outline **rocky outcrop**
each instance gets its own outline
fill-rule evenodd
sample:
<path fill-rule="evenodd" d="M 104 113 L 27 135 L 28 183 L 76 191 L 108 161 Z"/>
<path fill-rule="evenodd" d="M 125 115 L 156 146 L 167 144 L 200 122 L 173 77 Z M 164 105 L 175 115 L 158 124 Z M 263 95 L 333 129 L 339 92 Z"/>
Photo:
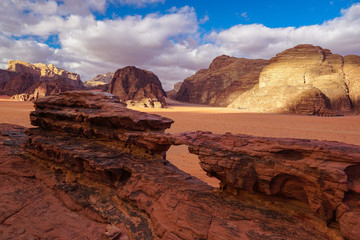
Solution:
<path fill-rule="evenodd" d="M 0 70 L 0 94 L 12 96 L 12 100 L 28 101 L 32 101 L 44 96 L 65 91 L 76 90 L 82 89 L 83 85 L 78 74 L 68 72 L 53 65 L 37 64 L 31 64 L 20 61 L 9 61 L 8 70 Z"/>
<path fill-rule="evenodd" d="M 162 87 L 161 83 L 157 76 L 153 73 L 145 70 L 139 69 L 133 66 L 130 66 L 123 68 L 116 71 L 107 91 L 119 97 L 121 101 L 127 102 L 127 104 L 131 106 L 150 107 L 163 107 L 167 105 L 165 100 L 166 94 Z"/>
<path fill-rule="evenodd" d="M 34 77 L 35 81 L 52 81 L 56 80 L 61 79 L 68 85 L 77 88 L 82 88 L 83 86 L 82 82 L 79 75 L 75 73 L 72 73 L 60 68 L 58 68 L 52 64 L 47 65 L 42 63 L 31 64 L 23 61 L 16 60 L 14 61 L 9 61 L 7 70 L 12 72 L 23 73 L 30 73 Z"/>
<path fill-rule="evenodd" d="M 344 236 L 356 239 L 360 237 L 360 231 L 349 230 L 349 224 L 354 228 L 359 228 L 358 218 L 360 213 L 359 203 L 360 197 L 358 169 L 360 169 L 360 147 L 336 142 L 309 140 L 270 138 L 255 137 L 244 135 L 236 135 L 228 134 L 222 135 L 205 132 L 185 133 L 180 138 L 183 144 L 188 144 L 190 152 L 199 155 L 200 165 L 211 176 L 215 176 L 220 180 L 222 188 L 235 192 L 244 189 L 252 193 L 261 192 L 270 195 L 282 196 L 299 200 L 309 205 L 314 214 L 329 222 L 335 219 L 340 223 L 340 228 Z M 350 219 L 353 214 L 354 219 Z M 342 222 L 347 223 L 342 226 Z"/>
<path fill-rule="evenodd" d="M 264 66 L 269 62 L 266 60 L 258 59 L 254 60 L 242 58 L 236 58 L 223 55 L 214 59 L 209 68 L 200 70 L 194 75 L 184 80 L 184 81 L 176 96 L 176 100 L 193 103 L 202 104 L 208 104 L 216 106 L 227 106 L 238 96 L 248 90 L 252 89 L 259 81 L 259 75 Z"/>
<path fill-rule="evenodd" d="M 114 73 L 109 73 L 111 72 L 104 74 L 100 74 L 95 77 L 92 79 L 88 81 L 84 82 L 84 86 L 88 88 L 89 89 L 99 89 L 103 90 L 105 86 L 107 87 L 108 83 L 109 85 L 114 75 Z"/>
<path fill-rule="evenodd" d="M 96 238 L 109 225 L 113 226 L 116 237 L 127 236 L 131 239 L 341 239 L 359 239 L 360 206 L 358 173 L 360 164 L 360 147 L 341 143 L 309 140 L 265 138 L 230 134 L 218 135 L 207 132 L 189 132 L 172 135 L 163 132 L 173 123 L 170 119 L 127 109 L 118 99 L 109 94 L 88 92 L 69 92 L 43 98 L 35 102 L 35 111 L 31 113 L 31 122 L 40 128 L 29 129 L 26 137 L 21 129 L 2 129 L 2 142 L 0 154 L 5 156 L 0 162 L 0 174 L 23 176 L 30 176 L 32 186 L 52 193 L 55 201 L 63 202 L 61 206 L 73 212 L 77 216 L 87 219 L 84 223 L 90 225 L 80 233 L 85 236 L 92 230 Z M 166 151 L 172 145 L 188 144 L 190 152 L 199 155 L 200 164 L 207 173 L 221 179 L 222 192 L 178 169 L 166 160 Z M 15 229 L 24 211 L 6 214 L 0 228 Z M 37 237 L 56 236 L 57 231 L 37 231 Z M 39 216 L 47 215 L 45 209 L 52 209 L 53 205 L 49 204 L 33 214 Z M 17 239 L 24 231 L 9 231 L 6 236 Z M 17 148 L 26 140 L 25 152 Z M 33 221 L 32 228 L 46 224 Z M 75 224 L 74 231 L 80 227 L 70 220 L 67 225 Z M 24 205 L 30 209 L 37 209 L 35 205 Z M 19 195 L 24 193 L 14 191 L 14 198 Z M 20 163 L 11 162 L 15 157 Z M 37 195 L 33 189 L 28 193 Z M 1 194 L 0 198 L 12 196 Z"/>
<path fill-rule="evenodd" d="M 169 91 L 166 92 L 168 98 L 173 99 L 175 99 L 178 91 L 179 91 L 181 86 L 183 82 L 177 82 L 176 84 L 175 82 L 173 89 Z"/>
<path fill-rule="evenodd" d="M 360 60 L 355 56 L 346 56 L 345 58 L 336 54 L 332 54 L 330 50 L 307 44 L 294 47 L 276 55 L 262 71 L 259 78 L 259 84 L 255 86 L 252 90 L 241 95 L 230 104 L 229 107 L 246 109 L 250 111 L 263 112 L 287 112 L 313 114 L 330 111 L 344 113 L 352 111 L 357 108 L 358 90 L 359 80 L 357 76 L 360 70 Z"/>

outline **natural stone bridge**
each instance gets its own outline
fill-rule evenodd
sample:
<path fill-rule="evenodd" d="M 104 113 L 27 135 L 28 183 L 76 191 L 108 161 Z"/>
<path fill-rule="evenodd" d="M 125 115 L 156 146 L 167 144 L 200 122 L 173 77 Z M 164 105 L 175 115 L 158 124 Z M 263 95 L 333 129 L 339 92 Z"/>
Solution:
<path fill-rule="evenodd" d="M 253 137 L 245 135 L 215 134 L 208 132 L 190 132 L 175 134 L 164 133 L 173 124 L 171 119 L 127 109 L 110 94 L 86 92 L 71 92 L 39 99 L 35 104 L 36 110 L 30 114 L 32 124 L 40 127 L 27 130 L 26 157 L 36 163 L 36 176 L 57 192 L 65 205 L 96 221 L 110 223 L 124 230 L 116 235 L 133 239 L 344 239 L 360 239 L 360 147 L 336 142 L 308 140 Z M 214 188 L 175 167 L 166 158 L 166 152 L 171 145 L 187 145 L 190 152 L 199 156 L 201 167 L 211 176 L 218 178 L 221 182 L 221 189 Z"/>

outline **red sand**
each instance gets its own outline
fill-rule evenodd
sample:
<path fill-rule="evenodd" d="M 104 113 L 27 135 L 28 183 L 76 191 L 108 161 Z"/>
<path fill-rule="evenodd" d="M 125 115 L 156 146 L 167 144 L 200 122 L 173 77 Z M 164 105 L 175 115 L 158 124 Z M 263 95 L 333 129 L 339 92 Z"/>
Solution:
<path fill-rule="evenodd" d="M 215 108 L 204 106 L 177 103 L 177 104 L 166 109 L 135 109 L 151 113 L 155 113 L 173 119 L 175 122 L 167 132 L 175 133 L 180 132 L 201 130 L 208 131 L 215 133 L 221 133 L 230 132 L 236 134 L 245 134 L 258 136 L 273 137 L 302 138 L 334 141 L 338 141 L 353 144 L 360 145 L 360 116 L 328 117 L 321 117 L 279 114 L 246 113 L 241 110 L 221 108 Z M 213 179 L 208 178 L 198 164 L 197 156 L 189 154 L 185 146 L 172 146 L 167 154 L 167 159 L 177 166 L 181 169 L 203 180 L 215 186 L 218 181 Z M 18 102 L 3 98 L 0 101 L 0 123 L 11 123 L 30 127 L 29 113 L 33 110 L 33 103 L 29 102 Z"/>

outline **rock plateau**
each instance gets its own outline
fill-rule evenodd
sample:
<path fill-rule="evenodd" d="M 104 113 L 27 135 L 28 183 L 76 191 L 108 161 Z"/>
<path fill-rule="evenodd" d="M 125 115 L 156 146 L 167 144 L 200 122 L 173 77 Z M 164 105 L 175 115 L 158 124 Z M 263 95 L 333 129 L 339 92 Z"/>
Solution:
<path fill-rule="evenodd" d="M 221 135 L 208 132 L 191 132 L 172 134 L 163 132 L 174 122 L 170 119 L 128 109 L 115 97 L 107 93 L 69 92 L 38 99 L 35 103 L 36 110 L 31 113 L 32 124 L 39 127 L 28 129 L 4 124 L 0 125 L 0 176 L 2 180 L 0 186 L 0 234 L 5 238 L 59 238 L 128 239 L 360 239 L 360 183 L 359 179 L 360 159 L 360 147 L 343 143 L 309 140 L 253 137 L 245 135 L 234 135 L 229 133 Z M 190 153 L 198 155 L 202 168 L 211 176 L 217 177 L 221 182 L 221 189 L 214 188 L 173 166 L 166 158 L 166 152 L 170 145 L 188 145 Z"/>
<path fill-rule="evenodd" d="M 162 85 L 160 81 L 156 75 L 150 71 L 139 69 L 133 66 L 129 66 L 124 68 L 116 70 L 108 88 L 108 92 L 115 95 L 119 97 L 120 100 L 126 102 L 129 106 L 150 107 L 163 107 L 167 105 L 165 100 L 166 94 L 162 87 Z"/>
<path fill-rule="evenodd" d="M 83 85 L 78 74 L 69 72 L 63 69 L 58 68 L 52 64 L 48 65 L 40 63 L 36 64 L 32 64 L 16 60 L 17 61 L 9 61 L 8 68 L 9 69 L 0 71 L 0 94 L 12 96 L 12 99 L 24 101 L 36 100 L 38 98 L 65 91 L 82 89 Z"/>

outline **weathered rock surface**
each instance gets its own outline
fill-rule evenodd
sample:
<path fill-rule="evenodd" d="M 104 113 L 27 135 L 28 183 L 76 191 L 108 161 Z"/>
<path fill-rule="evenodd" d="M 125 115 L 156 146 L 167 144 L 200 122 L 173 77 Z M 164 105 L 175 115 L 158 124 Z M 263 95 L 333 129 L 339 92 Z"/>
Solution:
<path fill-rule="evenodd" d="M 242 58 L 236 58 L 223 55 L 214 59 L 209 68 L 200 70 L 194 75 L 184 80 L 184 81 L 176 95 L 176 100 L 193 103 L 202 104 L 208 104 L 216 106 L 227 106 L 238 96 L 244 92 L 253 88 L 259 81 L 259 75 L 264 66 L 268 64 L 268 60 L 258 59 L 254 60 Z"/>
<path fill-rule="evenodd" d="M 317 114 L 322 112 L 337 111 L 343 113 L 350 112 L 357 108 L 359 83 L 360 61 L 356 56 L 346 56 L 345 58 L 336 54 L 332 54 L 330 50 L 316 46 L 305 44 L 284 51 L 276 55 L 262 71 L 259 78 L 259 84 L 255 86 L 252 90 L 241 95 L 230 104 L 229 107 L 247 109 L 251 111 L 264 112 L 289 112 L 311 114 Z"/>
<path fill-rule="evenodd" d="M 37 64 L 31 64 L 20 61 L 9 61 L 8 70 L 0 70 L 0 94 L 12 96 L 12 100 L 29 101 L 35 100 L 41 97 L 65 91 L 76 90 L 82 89 L 83 85 L 78 74 L 68 72 L 53 65 Z"/>
<path fill-rule="evenodd" d="M 177 82 L 176 84 L 175 82 L 173 89 L 169 91 L 166 92 L 168 98 L 172 99 L 176 99 L 177 92 L 179 91 L 183 82 Z"/>
<path fill-rule="evenodd" d="M 128 105 L 133 105 L 145 107 L 163 107 L 167 105 L 165 100 L 166 94 L 162 87 L 161 83 L 157 76 L 153 73 L 145 70 L 139 69 L 133 66 L 129 66 L 124 68 L 123 68 L 116 71 L 108 89 L 108 92 L 120 98 L 120 100 L 128 103 Z"/>
<path fill-rule="evenodd" d="M 205 132 L 190 132 L 173 135 L 164 133 L 165 129 L 171 126 L 172 120 L 155 115 L 129 110 L 112 95 L 103 93 L 83 92 L 69 92 L 43 98 L 35 102 L 36 109 L 31 115 L 32 123 L 40 127 L 27 130 L 28 140 L 24 151 L 18 147 L 27 139 L 22 129 L 2 129 L 0 152 L 5 157 L 0 159 L 0 174 L 31 177 L 29 192 L 36 195 L 37 191 L 32 188 L 39 185 L 53 197 L 51 201 L 63 203 L 62 208 L 85 220 L 77 220 L 82 224 L 89 224 L 79 236 L 87 236 L 91 231 L 97 240 L 103 235 L 105 226 L 113 226 L 105 235 L 113 240 L 118 236 L 133 239 L 344 239 L 360 239 L 359 214 L 360 201 L 359 192 L 360 147 L 334 142 L 324 142 L 308 140 L 265 138 L 229 134 L 217 135 Z M 190 152 L 199 155 L 200 162 L 205 171 L 221 180 L 223 192 L 214 188 L 178 169 L 166 160 L 166 152 L 170 145 L 188 144 Z M 0 231 L 10 237 L 15 238 L 28 231 L 25 224 L 21 233 L 11 230 L 23 223 L 21 209 L 14 221 L 9 222 L 8 218 L 0 224 Z M 62 222 L 62 214 L 48 226 L 46 221 L 42 221 L 44 231 L 39 231 L 37 237 L 56 237 L 60 231 L 50 231 L 53 222 Z M 64 228 L 78 229 L 82 227 L 72 220 L 65 220 Z M 56 205 L 49 204 L 41 209 L 43 215 L 49 212 L 59 213 L 51 208 Z M 34 215 L 39 216 L 37 205 L 29 205 L 28 209 L 35 209 Z M 13 195 L 1 194 L 0 199 Z M 36 227 L 40 221 L 31 220 Z M 0 201 L 7 206 L 11 201 Z M 238 193 L 236 197 L 228 192 Z M 13 158 L 21 162 L 15 164 Z M 26 215 L 30 220 L 32 215 Z M 112 238 L 110 232 L 116 235 Z"/>
<path fill-rule="evenodd" d="M 100 74 L 95 77 L 92 79 L 88 81 L 84 82 L 84 86 L 90 89 L 100 89 L 102 90 L 106 85 L 110 84 L 111 81 L 114 75 L 114 73 L 109 73 L 111 72 L 104 74 Z"/>

